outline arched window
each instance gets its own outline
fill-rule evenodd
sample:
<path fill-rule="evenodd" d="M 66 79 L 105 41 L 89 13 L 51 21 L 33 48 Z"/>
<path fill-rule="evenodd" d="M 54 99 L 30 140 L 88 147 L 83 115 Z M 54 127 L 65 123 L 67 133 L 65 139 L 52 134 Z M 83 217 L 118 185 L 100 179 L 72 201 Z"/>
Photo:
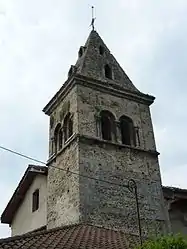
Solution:
<path fill-rule="evenodd" d="M 101 123 L 101 129 L 102 137 L 105 141 L 106 140 L 110 141 L 115 140 L 116 134 L 115 119 L 112 113 L 108 111 L 103 111 L 100 113 Z"/>
<path fill-rule="evenodd" d="M 70 114 L 71 113 L 68 113 L 65 118 L 64 120 L 64 124 L 63 128 L 64 132 L 64 141 L 67 141 L 68 138 L 72 136 L 73 132 L 73 120 Z"/>
<path fill-rule="evenodd" d="M 105 72 L 105 77 L 109 79 L 112 79 L 112 69 L 111 68 L 107 63 L 104 68 Z"/>
<path fill-rule="evenodd" d="M 60 122 L 58 125 L 57 123 L 57 125 L 54 132 L 54 137 L 55 149 L 55 153 L 62 148 L 62 130 Z"/>
<path fill-rule="evenodd" d="M 100 55 L 103 55 L 104 53 L 104 47 L 100 45 L 99 47 L 99 51 Z"/>
<path fill-rule="evenodd" d="M 130 145 L 134 145 L 134 146 L 136 145 L 135 132 L 132 119 L 130 119 L 130 118 L 126 116 L 122 116 L 120 119 L 120 126 L 121 134 L 122 144 Z"/>

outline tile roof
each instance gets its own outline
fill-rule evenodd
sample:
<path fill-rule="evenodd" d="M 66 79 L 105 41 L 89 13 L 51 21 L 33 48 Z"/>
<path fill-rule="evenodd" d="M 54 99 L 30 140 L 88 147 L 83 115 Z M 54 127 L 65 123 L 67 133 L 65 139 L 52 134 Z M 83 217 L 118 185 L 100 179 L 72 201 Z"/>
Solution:
<path fill-rule="evenodd" d="M 132 248 L 139 243 L 138 237 L 134 235 L 127 235 L 123 232 L 90 225 L 75 225 L 58 228 L 53 229 L 45 231 L 39 231 L 25 234 L 4 239 L 0 239 L 0 249 L 32 249 L 42 249 L 46 248 L 51 249 L 98 249 L 125 249 Z"/>

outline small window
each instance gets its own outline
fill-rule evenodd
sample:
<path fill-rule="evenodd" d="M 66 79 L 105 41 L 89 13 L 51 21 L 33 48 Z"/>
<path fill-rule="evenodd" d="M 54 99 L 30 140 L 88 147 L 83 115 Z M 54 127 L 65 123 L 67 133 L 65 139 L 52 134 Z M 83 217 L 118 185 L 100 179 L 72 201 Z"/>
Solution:
<path fill-rule="evenodd" d="M 99 46 L 99 51 L 100 55 L 103 55 L 104 53 L 104 47 L 103 46 Z"/>
<path fill-rule="evenodd" d="M 35 190 L 35 191 L 32 196 L 32 212 L 34 212 L 39 209 L 39 189 Z"/>
<path fill-rule="evenodd" d="M 104 68 L 105 72 L 105 77 L 109 79 L 112 79 L 112 71 L 109 65 L 108 64 L 104 66 L 106 67 Z"/>

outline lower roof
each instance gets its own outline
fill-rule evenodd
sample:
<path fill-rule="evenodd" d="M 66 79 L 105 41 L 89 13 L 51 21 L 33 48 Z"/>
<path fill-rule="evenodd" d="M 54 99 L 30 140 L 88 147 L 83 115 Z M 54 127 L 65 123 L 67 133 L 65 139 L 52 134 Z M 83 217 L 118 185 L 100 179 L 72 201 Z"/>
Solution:
<path fill-rule="evenodd" d="M 57 228 L 49 230 L 33 232 L 25 234 L 20 236 L 16 236 L 4 239 L 0 239 L 0 249 L 10 248 L 15 249 L 21 248 L 28 249 L 30 248 L 35 249 L 45 249 L 43 248 L 53 249 L 57 248 L 62 249 L 123 249 L 134 248 L 134 246 L 139 244 L 139 240 L 138 236 L 126 234 L 122 232 L 95 226 L 83 224 L 74 225 Z"/>

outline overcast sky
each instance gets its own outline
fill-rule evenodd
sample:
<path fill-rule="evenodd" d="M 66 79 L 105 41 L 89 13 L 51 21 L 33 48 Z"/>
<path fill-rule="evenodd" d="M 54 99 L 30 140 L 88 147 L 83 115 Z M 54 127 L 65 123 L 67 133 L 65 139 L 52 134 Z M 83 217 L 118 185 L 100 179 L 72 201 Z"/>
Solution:
<path fill-rule="evenodd" d="M 41 110 L 67 78 L 67 73 L 70 66 L 75 63 L 79 47 L 84 44 L 90 31 L 89 25 L 91 20 L 91 4 L 96 6 L 96 28 L 110 50 L 139 90 L 156 96 L 156 100 L 151 109 L 157 145 L 157 150 L 161 153 L 160 162 L 163 184 L 187 188 L 187 156 L 186 135 L 187 113 L 185 109 L 187 105 L 187 85 L 186 81 L 187 65 L 187 0 L 117 0 L 113 1 L 103 0 L 83 1 L 67 0 L 0 0 L 0 121 L 0 145 L 10 148 L 46 162 L 48 150 L 48 117 L 43 114 Z M 21 178 L 28 164 L 32 162 L 1 150 L 0 155 L 0 212 L 1 214 Z M 0 224 L 0 237 L 5 237 L 10 235 L 8 226 Z"/>

